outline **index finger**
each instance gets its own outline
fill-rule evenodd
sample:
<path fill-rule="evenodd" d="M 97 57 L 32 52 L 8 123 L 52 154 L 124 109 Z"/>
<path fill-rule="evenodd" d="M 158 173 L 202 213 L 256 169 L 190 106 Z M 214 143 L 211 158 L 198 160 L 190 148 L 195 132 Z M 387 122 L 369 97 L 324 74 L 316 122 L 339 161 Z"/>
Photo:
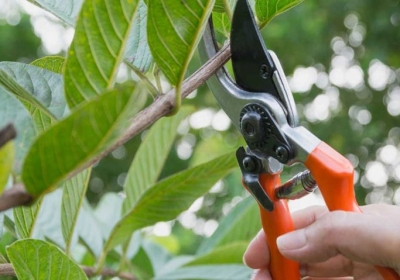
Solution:
<path fill-rule="evenodd" d="M 265 233 L 262 229 L 251 242 L 248 247 L 244 255 L 243 260 L 245 264 L 251 268 L 256 269 L 267 268 L 270 261 L 269 248 L 268 250 L 267 239 Z M 321 215 L 329 211 L 325 207 L 321 206 L 313 206 L 302 210 L 297 211 L 292 214 L 293 222 L 296 229 L 305 227 L 311 224 Z"/>

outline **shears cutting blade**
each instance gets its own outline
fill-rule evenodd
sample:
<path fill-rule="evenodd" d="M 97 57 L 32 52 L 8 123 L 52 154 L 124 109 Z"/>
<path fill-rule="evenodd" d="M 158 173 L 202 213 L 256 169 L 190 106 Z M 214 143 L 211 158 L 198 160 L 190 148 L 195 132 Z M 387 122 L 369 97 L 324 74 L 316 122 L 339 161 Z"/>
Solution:
<path fill-rule="evenodd" d="M 238 1 L 234 12 L 230 38 L 232 58 L 231 58 L 236 84 L 243 89 L 252 92 L 267 93 L 275 97 L 282 105 L 287 116 L 288 123 L 292 126 L 296 126 L 298 122 L 297 112 L 292 94 L 288 85 L 280 63 L 274 52 L 267 50 L 255 20 L 250 6 L 247 1 Z"/>

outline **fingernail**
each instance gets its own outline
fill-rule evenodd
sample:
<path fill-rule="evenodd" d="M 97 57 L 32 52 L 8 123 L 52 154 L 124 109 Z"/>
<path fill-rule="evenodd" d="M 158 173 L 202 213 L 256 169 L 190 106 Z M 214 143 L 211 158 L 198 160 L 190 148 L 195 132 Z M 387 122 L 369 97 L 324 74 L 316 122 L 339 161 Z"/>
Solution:
<path fill-rule="evenodd" d="M 301 248 L 305 246 L 306 244 L 306 237 L 304 231 L 305 230 L 297 230 L 278 237 L 277 241 L 277 245 L 280 251 L 281 250 L 296 250 Z"/>

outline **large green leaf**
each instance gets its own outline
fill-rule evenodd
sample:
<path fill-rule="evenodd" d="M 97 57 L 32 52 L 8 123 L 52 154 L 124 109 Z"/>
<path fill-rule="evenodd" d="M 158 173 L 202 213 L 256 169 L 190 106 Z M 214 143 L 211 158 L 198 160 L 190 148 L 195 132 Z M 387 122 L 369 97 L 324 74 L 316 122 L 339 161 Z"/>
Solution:
<path fill-rule="evenodd" d="M 69 254 L 70 248 L 75 227 L 77 222 L 79 211 L 83 203 L 85 197 L 89 179 L 91 171 L 90 169 L 86 169 L 66 182 L 64 185 L 61 210 L 61 216 L 62 232 L 66 245 L 66 253 Z"/>
<path fill-rule="evenodd" d="M 3 127 L 9 123 L 13 123 L 17 131 L 17 135 L 15 139 L 16 153 L 16 157 L 14 163 L 14 172 L 18 174 L 20 170 L 23 160 L 34 138 L 35 133 L 32 120 L 30 116 L 26 110 L 18 100 L 13 96 L 0 87 L 0 127 Z"/>
<path fill-rule="evenodd" d="M 129 33 L 134 20 L 134 16 L 138 7 L 139 0 L 122 0 L 118 1 L 110 0 L 88 0 L 84 2 L 76 27 L 74 38 L 69 50 L 64 72 L 65 84 L 65 91 L 67 102 L 71 108 L 79 104 L 83 101 L 91 99 L 104 91 L 113 87 L 120 63 L 122 60 Z"/>
<path fill-rule="evenodd" d="M 6 90 L 20 100 L 32 117 L 34 126 L 37 133 L 41 132 L 56 122 L 56 119 L 61 118 L 67 110 L 66 103 L 64 97 L 62 76 L 53 72 L 27 64 L 11 62 L 0 62 L 0 85 Z"/>
<path fill-rule="evenodd" d="M 162 0 L 160 1 L 148 1 L 148 39 L 151 52 L 155 61 L 168 79 L 172 84 L 177 85 L 182 79 L 186 71 L 188 64 L 201 37 L 203 28 L 212 10 L 214 0 L 181 1 L 171 0 Z"/>
<path fill-rule="evenodd" d="M 304 0 L 255 0 L 255 7 L 256 15 L 258 19 L 260 22 L 260 26 L 261 28 L 265 26 L 272 18 L 295 6 L 303 1 Z"/>
<path fill-rule="evenodd" d="M 142 195 L 156 182 L 165 162 L 177 133 L 178 126 L 181 122 L 192 110 L 192 108 L 184 107 L 179 114 L 173 117 L 161 119 L 155 123 L 146 135 L 136 154 L 128 172 L 124 186 L 126 198 L 123 204 L 123 212 L 125 213 L 135 206 L 135 205 Z"/>
<path fill-rule="evenodd" d="M 127 43 L 125 54 L 125 62 L 130 64 L 137 69 L 142 72 L 147 72 L 151 65 L 153 60 L 150 51 L 147 40 L 147 7 L 145 3 L 141 0 L 137 11 L 134 20 Z"/>
<path fill-rule="evenodd" d="M 13 93 L 18 97 L 34 105 L 38 102 L 44 110 L 47 108 L 50 113 L 57 119 L 61 118 L 64 115 L 67 108 L 64 97 L 63 86 L 63 80 L 61 75 L 45 69 L 23 63 L 11 62 L 0 62 L 0 69 L 3 77 L 0 81 L 2 85 Z M 16 88 L 16 90 L 12 91 L 14 84 L 18 84 L 22 89 Z M 22 91 L 23 88 L 25 92 Z"/>
<path fill-rule="evenodd" d="M 179 88 L 184 78 L 187 68 L 200 39 L 206 23 L 211 13 L 215 0 L 178 1 L 174 0 L 162 0 L 160 1 L 148 1 L 148 41 L 152 55 L 154 60 L 170 82 Z M 178 89 L 176 92 L 176 106 L 180 106 L 180 93 Z"/>
<path fill-rule="evenodd" d="M 144 95 L 137 93 L 132 85 L 125 85 L 114 90 L 106 92 L 98 98 L 80 107 L 72 114 L 62 121 L 55 125 L 40 136 L 32 146 L 25 160 L 23 167 L 22 179 L 28 192 L 36 196 L 53 189 L 72 172 L 90 162 L 93 158 L 106 151 L 115 143 L 128 127 L 133 117 L 140 109 L 143 105 L 144 101 Z"/>
<path fill-rule="evenodd" d="M 62 70 L 64 65 L 65 59 L 64 57 L 56 56 L 45 56 L 47 57 L 40 58 L 32 62 L 31 65 L 32 65 L 60 74 L 62 73 Z"/>
<path fill-rule="evenodd" d="M 171 280 L 188 279 L 221 280 L 238 280 L 249 279 L 252 273 L 251 269 L 243 265 L 233 264 L 229 264 L 225 265 L 201 265 L 197 266 L 185 267 L 178 269 L 172 272 L 160 275 L 154 278 L 154 280 Z"/>
<path fill-rule="evenodd" d="M 0 147 L 0 194 L 2 193 L 6 185 L 12 170 L 13 162 L 14 164 L 15 152 L 15 146 L 14 141 L 9 141 L 9 142 L 4 145 L 4 146 Z"/>
<path fill-rule="evenodd" d="M 260 229 L 261 225 L 258 206 L 253 197 L 249 196 L 232 209 L 230 213 L 221 220 L 219 226 L 212 236 L 205 239 L 199 247 L 197 253 L 199 256 L 210 252 L 220 246 L 240 241 L 250 241 Z"/>
<path fill-rule="evenodd" d="M 236 160 L 234 154 L 230 153 L 214 160 L 173 175 L 161 181 L 147 191 L 136 204 L 134 208 L 127 213 L 117 224 L 114 228 L 108 241 L 105 246 L 105 252 L 109 251 L 117 245 L 128 239 L 135 230 L 151 225 L 159 221 L 165 221 L 173 219 L 180 213 L 186 209 L 199 197 L 205 194 L 218 180 L 222 178 L 236 166 Z"/>
<path fill-rule="evenodd" d="M 26 239 L 17 241 L 7 248 L 7 253 L 19 280 L 25 280 L 38 279 L 43 280 L 72 279 L 88 279 L 82 270 L 74 261 L 70 259 L 61 251 L 56 247 L 44 241 L 32 239 Z"/>

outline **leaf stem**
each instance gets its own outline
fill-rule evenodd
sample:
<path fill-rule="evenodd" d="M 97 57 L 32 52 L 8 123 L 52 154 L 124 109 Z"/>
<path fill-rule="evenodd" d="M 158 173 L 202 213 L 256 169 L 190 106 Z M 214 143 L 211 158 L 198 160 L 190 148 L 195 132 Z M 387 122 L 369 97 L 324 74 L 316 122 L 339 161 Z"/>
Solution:
<path fill-rule="evenodd" d="M 175 89 L 175 99 L 174 106 L 171 111 L 167 116 L 172 116 L 179 112 L 179 111 L 181 107 L 181 101 L 182 81 L 180 81 L 177 85 Z"/>
<path fill-rule="evenodd" d="M 270 22 L 270 18 L 269 20 L 262 22 L 258 22 L 259 28 L 261 30 Z"/>
<path fill-rule="evenodd" d="M 161 82 L 160 73 L 160 69 L 157 67 L 154 71 L 154 76 L 156 83 L 157 88 L 159 92 L 159 93 L 163 93 L 162 85 Z"/>
<path fill-rule="evenodd" d="M 133 66 L 129 63 L 126 63 L 131 70 L 137 75 L 146 87 L 149 90 L 153 97 L 155 97 L 159 94 L 157 88 L 154 87 L 154 86 L 147 77 L 147 76 L 138 69 Z"/>

